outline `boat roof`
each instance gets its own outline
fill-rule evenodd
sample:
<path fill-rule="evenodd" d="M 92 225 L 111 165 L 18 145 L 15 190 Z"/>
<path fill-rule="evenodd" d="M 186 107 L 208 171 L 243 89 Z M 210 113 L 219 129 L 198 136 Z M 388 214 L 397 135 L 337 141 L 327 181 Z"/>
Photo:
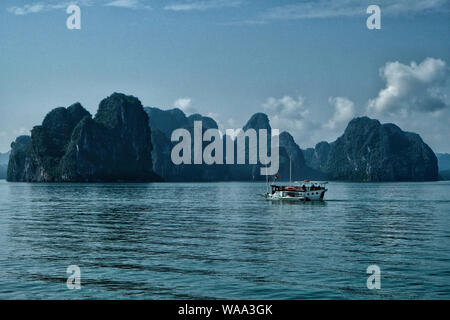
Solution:
<path fill-rule="evenodd" d="M 282 187 L 297 187 L 303 185 L 323 185 L 329 183 L 325 181 L 304 181 L 294 181 L 296 182 L 292 182 L 289 184 L 271 184 L 271 186 Z"/>
<path fill-rule="evenodd" d="M 299 184 L 303 184 L 307 183 L 312 184 L 326 184 L 329 182 L 325 181 L 315 181 L 305 180 L 303 181 L 296 181 L 293 183 Z"/>

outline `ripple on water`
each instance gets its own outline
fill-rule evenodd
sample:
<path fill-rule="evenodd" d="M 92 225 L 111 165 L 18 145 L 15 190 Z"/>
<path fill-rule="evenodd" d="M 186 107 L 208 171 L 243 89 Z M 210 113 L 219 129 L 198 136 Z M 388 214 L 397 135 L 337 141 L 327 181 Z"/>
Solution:
<path fill-rule="evenodd" d="M 71 298 L 130 299 L 205 299 L 209 298 L 248 299 L 450 299 L 450 202 L 449 183 L 330 183 L 326 202 L 286 204 L 266 202 L 260 196 L 266 185 L 259 183 L 97 184 L 42 184 L 8 183 L 0 180 L 0 298 L 28 298 L 51 299 Z M 73 264 L 79 265 L 82 271 L 82 290 L 71 291 L 66 288 L 66 267 Z M 382 289 L 374 292 L 366 288 L 366 269 L 371 263 L 381 267 Z"/>

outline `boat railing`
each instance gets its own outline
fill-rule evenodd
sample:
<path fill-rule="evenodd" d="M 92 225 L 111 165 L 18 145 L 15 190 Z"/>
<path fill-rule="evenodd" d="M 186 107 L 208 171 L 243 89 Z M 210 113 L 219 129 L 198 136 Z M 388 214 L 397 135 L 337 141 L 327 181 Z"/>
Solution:
<path fill-rule="evenodd" d="M 325 187 L 325 183 L 322 184 L 314 183 L 305 184 L 307 183 L 303 184 L 295 185 L 279 185 L 273 184 L 271 185 L 272 193 L 276 191 L 288 191 L 301 192 L 318 191 L 326 189 Z"/>

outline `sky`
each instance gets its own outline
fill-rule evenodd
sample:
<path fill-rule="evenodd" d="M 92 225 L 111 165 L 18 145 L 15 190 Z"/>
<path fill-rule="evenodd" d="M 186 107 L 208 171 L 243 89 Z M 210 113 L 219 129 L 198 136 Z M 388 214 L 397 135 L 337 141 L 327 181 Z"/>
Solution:
<path fill-rule="evenodd" d="M 28 134 L 32 127 L 41 123 L 47 112 L 54 108 L 79 102 L 94 115 L 100 101 L 114 92 L 120 92 L 138 97 L 144 106 L 153 106 L 165 109 L 179 107 L 188 114 L 196 112 L 213 117 L 223 129 L 241 128 L 255 112 L 268 113 L 273 128 L 289 131 L 302 148 L 312 147 L 322 140 L 333 141 L 342 134 L 347 124 L 353 117 L 366 115 L 384 122 L 393 122 L 404 130 L 419 133 L 435 152 L 450 152 L 450 0 L 305 0 L 301 1 L 223 0 L 175 0 L 171 1 L 133 0 L 2 0 L 0 6 L 0 152 L 8 151 L 11 143 L 18 135 Z M 368 30 L 366 7 L 375 3 L 381 8 L 381 30 Z M 81 9 L 81 30 L 68 30 L 66 7 L 76 3 Z"/>

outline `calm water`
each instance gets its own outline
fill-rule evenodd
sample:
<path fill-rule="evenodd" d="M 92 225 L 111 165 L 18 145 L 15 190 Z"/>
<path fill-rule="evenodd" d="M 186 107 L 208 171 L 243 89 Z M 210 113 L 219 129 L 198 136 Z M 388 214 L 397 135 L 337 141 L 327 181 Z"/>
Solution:
<path fill-rule="evenodd" d="M 125 299 L 195 299 L 212 298 L 241 299 L 317 299 L 326 298 L 365 299 L 450 299 L 450 183 L 392 183 L 388 184 L 330 183 L 325 203 L 280 204 L 267 202 L 260 196 L 265 190 L 265 184 L 255 183 L 151 184 L 40 184 L 8 183 L 0 180 L 0 299 L 52 299 L 81 298 Z M 68 290 L 66 286 L 66 268 L 74 264 L 81 268 L 82 290 Z M 375 263 L 381 268 L 381 290 L 368 290 L 366 268 Z"/>

